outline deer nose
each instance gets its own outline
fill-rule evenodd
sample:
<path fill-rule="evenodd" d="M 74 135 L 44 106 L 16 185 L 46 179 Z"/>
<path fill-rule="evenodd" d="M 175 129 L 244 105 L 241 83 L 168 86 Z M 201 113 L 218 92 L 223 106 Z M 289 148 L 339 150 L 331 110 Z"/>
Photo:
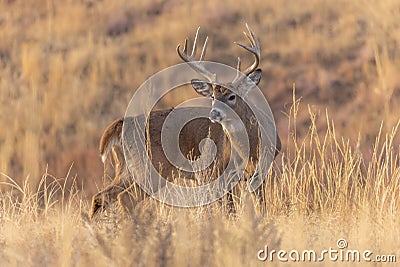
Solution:
<path fill-rule="evenodd" d="M 218 109 L 214 108 L 210 111 L 210 112 L 209 116 L 211 121 L 214 122 L 221 122 L 222 118 L 221 112 Z"/>

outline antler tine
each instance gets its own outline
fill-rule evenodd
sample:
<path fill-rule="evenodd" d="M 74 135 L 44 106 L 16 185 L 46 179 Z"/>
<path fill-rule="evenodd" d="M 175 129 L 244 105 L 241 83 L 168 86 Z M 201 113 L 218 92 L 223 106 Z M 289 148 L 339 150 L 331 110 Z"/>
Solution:
<path fill-rule="evenodd" d="M 232 83 L 234 83 L 238 80 L 239 80 L 240 75 L 241 71 L 241 60 L 239 56 L 238 58 L 236 70 L 238 71 L 236 71 L 236 75 Z"/>
<path fill-rule="evenodd" d="M 187 37 L 185 40 L 185 44 L 182 51 L 180 48 L 181 44 L 178 44 L 177 49 L 178 54 L 182 60 L 189 64 L 189 66 L 204 77 L 209 81 L 212 82 L 216 82 L 216 74 L 211 72 L 205 68 L 204 63 L 203 61 L 206 53 L 206 51 L 208 40 L 208 36 L 207 36 L 203 46 L 202 51 L 200 57 L 198 61 L 195 60 L 197 50 L 198 32 L 199 34 L 200 27 L 198 27 L 194 40 L 192 51 L 190 55 L 188 53 L 188 41 Z"/>
<path fill-rule="evenodd" d="M 184 46 L 183 51 L 186 55 L 187 54 L 188 40 L 188 38 L 185 38 Z"/>
<path fill-rule="evenodd" d="M 258 40 L 254 33 L 249 27 L 247 23 L 246 22 L 246 27 L 247 29 L 250 34 L 250 37 L 245 31 L 244 34 L 251 43 L 253 47 L 260 47 L 260 45 Z"/>
<path fill-rule="evenodd" d="M 247 68 L 244 72 L 247 75 L 252 72 L 258 67 L 260 60 L 261 52 L 260 45 L 259 41 L 254 33 L 249 27 L 247 23 L 246 22 L 246 27 L 249 33 L 244 32 L 244 34 L 249 41 L 251 45 L 252 46 L 248 46 L 244 44 L 237 42 L 233 42 L 236 44 L 241 47 L 250 52 L 254 55 L 255 59 L 253 64 Z"/>
<path fill-rule="evenodd" d="M 197 45 L 198 35 L 200 28 L 199 26 L 196 31 L 196 32 L 193 45 L 192 52 L 190 56 L 190 58 L 191 56 L 193 60 L 194 58 L 194 57 L 197 51 Z"/>
<path fill-rule="evenodd" d="M 241 61 L 240 57 L 238 57 L 237 68 L 236 66 L 237 71 L 239 71 L 240 73 L 241 67 Z"/>
<path fill-rule="evenodd" d="M 203 61 L 206 53 L 207 44 L 208 40 L 208 35 L 205 40 L 205 42 L 203 46 L 202 53 L 201 51 L 200 60 L 198 61 Z"/>

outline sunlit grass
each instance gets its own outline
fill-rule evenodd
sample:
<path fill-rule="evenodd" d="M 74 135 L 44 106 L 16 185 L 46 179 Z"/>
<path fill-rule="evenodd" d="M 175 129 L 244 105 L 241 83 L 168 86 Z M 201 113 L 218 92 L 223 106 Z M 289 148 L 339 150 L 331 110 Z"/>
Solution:
<path fill-rule="evenodd" d="M 270 102 L 281 134 L 288 135 L 287 120 L 283 114 L 288 113 L 292 84 L 295 83 L 299 97 L 318 115 L 316 123 L 322 126 L 326 124 L 323 114 L 328 109 L 339 133 L 354 142 L 358 140 L 362 151 L 366 152 L 384 120 L 383 132 L 387 133 L 396 123 L 399 116 L 397 95 L 400 82 L 397 73 L 400 63 L 397 49 L 400 38 L 397 21 L 398 3 L 394 1 L 321 2 L 313 0 L 296 3 L 285 1 L 271 2 L 257 1 L 246 3 L 231 0 L 223 4 L 211 1 L 186 3 L 156 1 L 141 3 L 119 0 L 112 3 L 85 1 L 68 1 L 64 3 L 44 0 L 26 3 L 15 1 L 1 3 L 0 32 L 0 89 L 2 114 L 0 123 L 8 129 L 0 133 L 0 170 L 20 181 L 28 175 L 37 183 L 46 168 L 60 177 L 74 163 L 72 171 L 93 193 L 94 185 L 101 173 L 101 165 L 97 154 L 97 144 L 101 131 L 109 122 L 122 115 L 135 89 L 151 75 L 164 68 L 179 62 L 175 49 L 185 36 L 191 37 L 198 26 L 202 26 L 201 39 L 208 33 L 210 40 L 207 59 L 235 66 L 237 56 L 241 56 L 244 66 L 252 60 L 232 42 L 241 41 L 245 22 L 249 23 L 261 40 L 263 78 L 260 86 Z M 308 130 L 308 111 L 298 115 L 298 136 L 303 136 Z M 167 96 L 159 107 L 173 107 L 190 94 Z"/>
<path fill-rule="evenodd" d="M 331 247 L 336 248 L 336 241 L 340 238 L 345 238 L 351 249 L 368 249 L 377 254 L 397 255 L 399 251 L 399 183 L 397 178 L 400 168 L 398 156 L 393 149 L 393 140 L 397 133 L 397 125 L 388 136 L 378 135 L 371 160 L 366 163 L 361 152 L 346 139 L 337 137 L 335 129 L 327 113 L 328 126 L 320 130 L 314 123 L 314 114 L 310 112 L 311 123 L 309 132 L 303 140 L 291 139 L 291 145 L 282 152 L 280 164 L 268 175 L 265 189 L 266 199 L 266 215 L 261 215 L 255 207 L 249 193 L 242 192 L 236 216 L 228 216 L 218 204 L 192 209 L 167 207 L 150 198 L 139 204 L 127 217 L 112 207 L 92 221 L 88 217 L 89 203 L 84 196 L 84 190 L 75 184 L 68 189 L 66 185 L 72 178 L 57 179 L 46 173 L 42 178 L 39 188 L 35 191 L 30 190 L 28 178 L 22 185 L 6 175 L 6 186 L 11 189 L 1 195 L 2 259 L 11 265 L 26 264 L 33 266 L 45 264 L 50 265 L 90 265 L 95 263 L 106 266 L 111 264 L 158 265 L 168 266 L 185 265 L 197 266 L 210 265 L 214 266 L 229 265 L 258 265 L 257 252 L 267 245 L 271 249 L 313 249 L 317 251 Z M 291 121 L 296 122 L 296 112 L 303 112 L 301 104 L 297 100 L 292 107 Z M 322 265 L 335 264 L 327 260 Z"/>

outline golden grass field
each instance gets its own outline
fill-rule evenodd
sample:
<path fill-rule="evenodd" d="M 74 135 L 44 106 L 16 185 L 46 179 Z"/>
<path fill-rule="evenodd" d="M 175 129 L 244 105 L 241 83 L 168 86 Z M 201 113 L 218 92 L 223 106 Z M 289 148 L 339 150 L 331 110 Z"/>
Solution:
<path fill-rule="evenodd" d="M 336 241 L 343 237 L 348 243 L 348 249 L 371 250 L 373 260 L 376 255 L 395 255 L 400 262 L 400 160 L 399 156 L 400 52 L 400 2 L 395 0 L 314 1 L 207 1 L 67 0 L 0 0 L 0 162 L 0 265 L 6 266 L 305 266 L 306 262 L 280 262 L 275 256 L 273 262 L 257 260 L 257 252 L 267 246 L 274 250 L 337 249 Z M 263 77 L 260 86 L 271 106 L 283 147 L 266 181 L 266 213 L 263 217 L 256 211 L 248 194 L 244 193 L 235 218 L 228 218 L 218 205 L 193 209 L 170 208 L 152 200 L 141 203 L 127 219 L 112 208 L 95 221 L 88 220 L 91 196 L 108 183 L 110 177 L 103 177 L 103 167 L 98 152 L 98 142 L 104 128 L 115 119 L 123 115 L 135 89 L 153 74 L 180 61 L 175 48 L 200 25 L 202 37 L 207 33 L 210 39 L 207 59 L 234 66 L 239 54 L 246 65 L 250 61 L 249 56 L 231 42 L 243 40 L 242 32 L 246 21 L 261 40 Z M 159 107 L 173 107 L 183 99 L 167 95 Z M 349 265 L 354 263 L 325 260 L 314 266 Z M 395 266 L 399 263 L 370 262 L 371 266 Z M 193 91 L 180 95 L 189 98 Z"/>

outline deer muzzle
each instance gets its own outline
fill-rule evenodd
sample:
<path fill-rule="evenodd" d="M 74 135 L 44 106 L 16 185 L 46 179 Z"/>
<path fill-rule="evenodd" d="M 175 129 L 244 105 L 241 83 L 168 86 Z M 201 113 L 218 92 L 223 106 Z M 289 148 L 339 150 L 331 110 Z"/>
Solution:
<path fill-rule="evenodd" d="M 220 123 L 224 118 L 225 117 L 225 113 L 221 110 L 217 108 L 212 108 L 210 112 L 209 117 L 212 122 L 216 122 Z"/>

